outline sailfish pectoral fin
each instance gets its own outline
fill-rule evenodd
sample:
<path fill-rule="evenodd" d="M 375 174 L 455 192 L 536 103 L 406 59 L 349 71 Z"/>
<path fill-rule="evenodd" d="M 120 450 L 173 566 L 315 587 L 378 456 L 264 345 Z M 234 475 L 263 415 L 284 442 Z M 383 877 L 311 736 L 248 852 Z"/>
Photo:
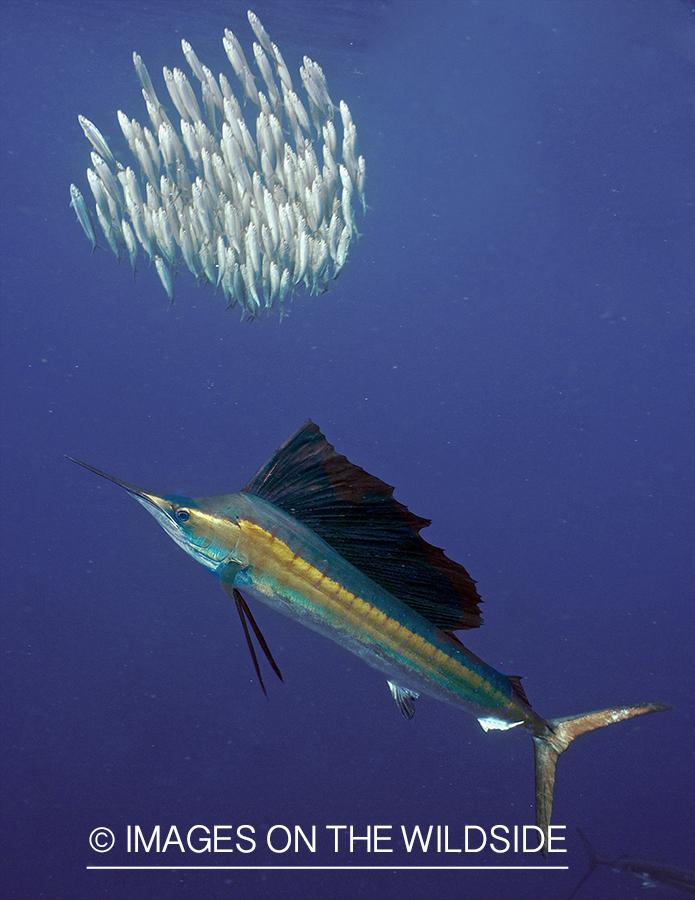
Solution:
<path fill-rule="evenodd" d="M 606 709 L 586 714 L 547 720 L 548 733 L 533 737 L 535 766 L 536 810 L 536 824 L 543 835 L 542 854 L 548 857 L 548 834 L 553 806 L 555 779 L 557 760 L 575 738 L 587 732 L 641 715 L 671 709 L 671 705 L 658 703 L 646 703 L 622 707 Z"/>
<path fill-rule="evenodd" d="M 250 624 L 256 638 L 266 658 L 279 679 L 285 682 L 264 637 L 252 614 L 246 601 L 238 589 L 222 581 L 223 590 L 233 599 L 242 624 L 245 637 L 259 682 L 264 694 L 268 696 L 264 683 L 255 649 L 248 626 Z"/>

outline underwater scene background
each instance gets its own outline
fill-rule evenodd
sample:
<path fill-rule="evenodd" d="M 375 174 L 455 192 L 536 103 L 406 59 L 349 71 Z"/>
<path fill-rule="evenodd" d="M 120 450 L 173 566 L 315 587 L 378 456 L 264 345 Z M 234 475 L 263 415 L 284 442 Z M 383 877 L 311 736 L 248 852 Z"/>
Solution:
<path fill-rule="evenodd" d="M 2 2 L 1 17 L 2 462 L 2 898 L 481 898 L 563 898 L 588 864 L 578 825 L 605 859 L 627 854 L 694 867 L 693 736 L 693 21 L 691 7 L 678 1 L 252 2 L 295 77 L 304 53 L 322 65 L 333 97 L 348 101 L 367 167 L 366 211 L 340 277 L 319 297 L 300 291 L 285 316 L 244 323 L 213 289 L 181 271 L 170 304 L 154 268 L 140 261 L 137 277 L 107 249 L 93 254 L 70 206 L 69 183 L 84 182 L 90 154 L 77 113 L 98 124 L 118 156 L 124 146 L 115 111 L 145 116 L 131 53 L 140 53 L 163 96 L 162 66 L 185 66 L 180 41 L 185 37 L 212 71 L 232 75 L 221 41 L 226 26 L 252 55 L 246 2 Z M 381 675 L 338 647 L 256 603 L 252 610 L 285 677 L 262 694 L 229 598 L 127 496 L 63 459 L 67 453 L 148 490 L 206 496 L 239 490 L 271 453 L 310 415 L 341 454 L 394 486 L 396 498 L 434 523 L 422 535 L 469 569 L 484 600 L 484 628 L 461 635 L 469 649 L 503 672 L 522 675 L 527 697 L 542 716 L 563 716 L 641 700 L 672 703 L 675 709 L 582 737 L 559 763 L 553 824 L 566 825 L 566 852 L 544 864 L 537 854 L 405 852 L 400 828 L 449 826 L 449 847 L 462 847 L 465 826 L 530 825 L 534 821 L 532 747 L 527 735 L 482 731 L 475 719 L 422 697 L 412 722 L 403 720 Z M 253 824 L 259 847 L 252 853 L 125 852 L 126 828 L 187 828 Z M 326 826 L 343 824 L 364 835 L 368 825 L 391 825 L 391 854 L 335 846 Z M 90 870 L 88 865 L 393 866 L 390 870 Z M 636 898 L 645 891 L 637 879 L 600 868 L 577 896 Z M 263 836 L 277 824 L 318 831 L 318 851 L 272 853 Z M 90 850 L 89 836 L 98 826 L 113 829 L 118 843 L 109 854 Z M 540 866 L 529 870 L 403 870 L 415 866 Z M 656 886 L 652 900 L 674 894 Z"/>

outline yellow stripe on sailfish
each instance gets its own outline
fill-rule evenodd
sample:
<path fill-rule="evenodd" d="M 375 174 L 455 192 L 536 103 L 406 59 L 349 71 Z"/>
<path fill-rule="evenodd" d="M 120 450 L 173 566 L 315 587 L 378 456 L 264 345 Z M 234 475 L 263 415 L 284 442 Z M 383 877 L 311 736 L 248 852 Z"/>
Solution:
<path fill-rule="evenodd" d="M 258 41 L 252 49 L 260 77 L 256 82 L 237 37 L 227 28 L 223 40 L 225 52 L 247 98 L 256 106 L 255 120 L 247 123 L 227 78 L 221 73 L 218 81 L 186 40 L 182 40 L 183 53 L 201 89 L 201 103 L 183 70 L 163 68 L 167 92 L 180 118 L 180 133 L 176 131 L 156 93 L 145 64 L 137 52 L 132 55 L 150 120 L 150 128 L 118 111 L 118 121 L 145 183 L 145 199 L 134 169 L 117 161 L 101 131 L 82 114 L 78 120 L 93 148 L 93 167 L 86 170 L 99 223 L 111 248 L 118 258 L 126 250 L 135 269 L 139 247 L 153 261 L 168 296 L 173 297 L 173 280 L 179 266 L 185 265 L 200 282 L 220 287 L 230 307 L 238 307 L 250 319 L 275 309 L 282 315 L 287 301 L 302 282 L 311 293 L 322 293 L 344 265 L 352 239 L 358 235 L 351 202 L 354 190 L 365 208 L 364 189 L 366 162 L 357 152 L 357 134 L 347 103 L 332 104 L 322 67 L 305 56 L 299 72 L 309 105 L 309 112 L 293 89 L 291 75 L 276 45 L 272 43 L 258 17 L 250 10 L 247 16 Z M 81 195 L 73 184 L 70 195 L 86 234 L 93 240 Z M 342 142 L 337 141 L 333 118 L 342 122 Z"/>

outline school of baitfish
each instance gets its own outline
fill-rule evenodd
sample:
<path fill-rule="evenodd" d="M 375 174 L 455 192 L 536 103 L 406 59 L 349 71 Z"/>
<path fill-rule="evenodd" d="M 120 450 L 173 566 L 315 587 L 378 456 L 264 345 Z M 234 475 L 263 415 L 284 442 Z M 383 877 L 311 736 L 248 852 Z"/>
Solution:
<path fill-rule="evenodd" d="M 96 217 L 110 247 L 118 258 L 127 253 L 135 270 L 140 246 L 153 263 L 169 298 L 173 300 L 173 280 L 182 260 L 200 283 L 209 283 L 222 291 L 230 307 L 240 307 L 243 317 L 255 318 L 265 311 L 285 312 L 285 303 L 302 282 L 312 293 L 320 293 L 344 266 L 352 238 L 357 235 L 352 202 L 356 193 L 364 209 L 365 159 L 357 153 L 357 134 L 346 102 L 339 103 L 342 126 L 342 163 L 339 153 L 333 105 L 321 67 L 306 56 L 299 73 L 308 98 L 309 112 L 298 96 L 282 56 L 254 12 L 247 15 L 256 37 L 253 52 L 264 90 L 260 90 L 235 35 L 227 29 L 222 43 L 244 93 L 258 111 L 254 124 L 255 141 L 224 73 L 216 80 L 209 68 L 201 64 L 190 44 L 182 39 L 183 53 L 201 88 L 202 107 L 182 70 L 162 70 L 171 101 L 181 118 L 181 134 L 176 131 L 156 93 L 144 63 L 137 53 L 132 54 L 152 127 L 144 127 L 118 110 L 120 128 L 139 166 L 144 186 L 133 168 L 117 161 L 99 129 L 82 115 L 78 119 L 93 148 L 87 176 L 96 204 Z M 78 186 L 70 184 L 71 203 L 94 250 L 97 245 L 91 213 Z"/>

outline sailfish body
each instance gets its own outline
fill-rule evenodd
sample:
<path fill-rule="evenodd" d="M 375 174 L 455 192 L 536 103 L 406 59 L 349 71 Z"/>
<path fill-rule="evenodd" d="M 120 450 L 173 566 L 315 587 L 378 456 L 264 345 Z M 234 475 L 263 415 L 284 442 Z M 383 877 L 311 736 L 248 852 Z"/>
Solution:
<path fill-rule="evenodd" d="M 577 735 L 624 719 L 670 708 L 664 704 L 648 703 L 610 709 L 563 719 L 543 719 L 530 706 L 518 678 L 500 673 L 466 649 L 453 632 L 482 625 L 476 584 L 463 567 L 426 542 L 418 532 L 430 522 L 417 516 L 393 498 L 393 489 L 337 453 L 312 421 L 307 421 L 267 462 L 239 493 L 198 499 L 145 492 L 88 465 L 74 461 L 122 486 L 151 512 L 170 536 L 188 553 L 216 574 L 238 609 L 259 679 L 263 682 L 249 630 L 249 623 L 275 672 L 282 676 L 243 597 L 255 598 L 340 644 L 386 675 L 391 692 L 405 718 L 412 718 L 415 699 L 422 693 L 472 712 L 485 730 L 524 727 L 534 740 L 536 776 L 536 817 L 546 853 L 557 759 Z"/>

